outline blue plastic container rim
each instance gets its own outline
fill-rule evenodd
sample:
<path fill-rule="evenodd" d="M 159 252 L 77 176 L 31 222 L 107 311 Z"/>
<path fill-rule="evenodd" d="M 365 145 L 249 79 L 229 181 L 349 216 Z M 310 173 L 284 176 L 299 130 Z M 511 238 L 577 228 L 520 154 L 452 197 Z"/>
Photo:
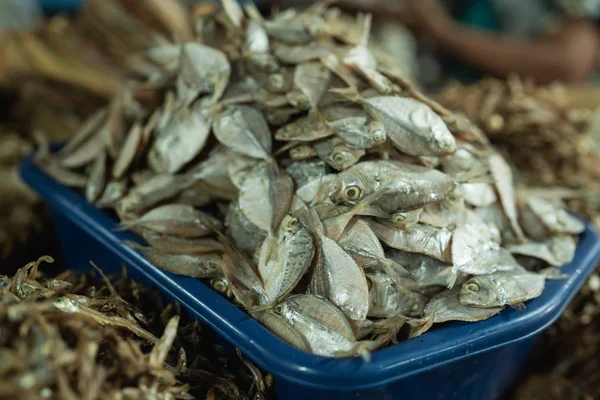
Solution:
<path fill-rule="evenodd" d="M 196 317 L 203 321 L 263 369 L 284 380 L 316 389 L 354 391 L 376 389 L 388 383 L 427 371 L 458 360 L 524 340 L 540 333 L 557 319 L 600 260 L 600 238 L 596 230 L 588 223 L 579 243 L 573 262 L 563 267 L 562 271 L 570 275 L 568 279 L 548 281 L 542 295 L 528 302 L 526 311 L 519 311 L 508 308 L 490 319 L 475 323 L 450 323 L 416 338 L 374 352 L 369 364 L 360 358 L 331 358 L 313 355 L 294 348 L 281 340 L 244 312 L 199 280 L 175 275 L 156 268 L 138 252 L 122 244 L 123 239 L 138 239 L 132 233 L 115 231 L 116 222 L 100 210 L 86 202 L 82 196 L 56 182 L 37 167 L 29 156 L 21 164 L 21 177 L 33 188 L 58 212 L 116 253 L 129 267 L 137 270 L 169 296 L 178 301 Z"/>

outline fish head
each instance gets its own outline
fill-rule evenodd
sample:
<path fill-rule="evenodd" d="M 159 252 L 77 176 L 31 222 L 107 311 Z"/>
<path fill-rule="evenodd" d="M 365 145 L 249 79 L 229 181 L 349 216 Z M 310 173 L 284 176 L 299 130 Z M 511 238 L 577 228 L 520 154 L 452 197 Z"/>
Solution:
<path fill-rule="evenodd" d="M 357 162 L 359 158 L 355 153 L 343 146 L 335 146 L 332 150 L 326 161 L 336 170 L 343 170 L 349 167 Z"/>
<path fill-rule="evenodd" d="M 294 217 L 290 215 L 286 215 L 282 220 L 280 227 L 284 232 L 284 234 L 289 235 L 293 234 L 301 229 L 302 225 L 297 218 Z"/>
<path fill-rule="evenodd" d="M 54 300 L 53 304 L 55 308 L 66 313 L 73 313 L 78 311 L 78 307 L 76 302 L 72 299 L 64 296 L 60 296 Z"/>
<path fill-rule="evenodd" d="M 336 203 L 353 204 L 357 203 L 366 196 L 372 193 L 375 189 L 376 183 L 373 177 L 369 177 L 359 169 L 355 168 L 350 168 L 338 174 L 334 182 L 334 186 L 332 188 L 332 200 Z"/>
<path fill-rule="evenodd" d="M 369 133 L 370 137 L 371 147 L 384 143 L 387 139 L 387 135 L 385 129 L 383 125 L 380 121 L 372 121 L 369 125 Z"/>
<path fill-rule="evenodd" d="M 467 306 L 482 307 L 489 307 L 496 302 L 497 293 L 492 288 L 490 284 L 482 277 L 474 277 L 465 282 L 462 286 L 459 295 L 460 303 Z"/>
<path fill-rule="evenodd" d="M 329 31 L 327 21 L 326 23 L 325 19 L 319 16 L 312 16 L 306 23 L 306 28 L 309 33 L 313 36 L 318 36 L 326 34 Z"/>
<path fill-rule="evenodd" d="M 419 219 L 422 209 L 412 210 L 414 211 L 401 212 L 397 212 L 391 216 L 391 221 L 396 227 L 404 229 L 408 228 L 414 224 L 418 223 Z"/>
<path fill-rule="evenodd" d="M 453 154 L 457 149 L 456 140 L 441 117 L 429 107 L 421 103 L 410 115 L 409 118 L 414 127 L 422 131 L 431 133 L 432 141 L 431 146 L 440 154 Z"/>

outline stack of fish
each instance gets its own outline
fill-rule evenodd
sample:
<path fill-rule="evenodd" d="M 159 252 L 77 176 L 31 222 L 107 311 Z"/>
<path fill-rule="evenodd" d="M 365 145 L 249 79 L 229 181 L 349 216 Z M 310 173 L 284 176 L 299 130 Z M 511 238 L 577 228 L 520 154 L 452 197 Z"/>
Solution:
<path fill-rule="evenodd" d="M 50 256 L 44 256 L 20 269 L 12 277 L 0 275 L 0 351 L 2 358 L 0 397 L 4 399 L 197 399 L 264 399 L 269 390 L 271 379 L 263 376 L 256 366 L 242 359 L 246 367 L 240 370 L 231 368 L 225 355 L 216 342 L 216 334 L 198 322 L 186 323 L 180 322 L 180 311 L 176 303 L 168 304 L 153 290 L 127 280 L 126 270 L 116 283 L 103 276 L 103 280 L 69 271 L 50 277 L 44 273 L 43 263 L 50 263 L 54 261 Z"/>
<path fill-rule="evenodd" d="M 473 124 L 422 95 L 386 57 L 371 52 L 367 45 L 371 20 L 369 15 L 357 16 L 363 34 L 357 43 L 346 43 L 341 24 L 335 24 L 338 12 L 319 2 L 303 11 L 285 10 L 265 20 L 250 2 L 243 8 L 231 0 L 197 22 L 197 40 L 180 45 L 166 43 L 141 55 L 162 70 L 147 77 L 150 83 L 165 90 L 164 103 L 154 110 L 144 110 L 125 89 L 106 108 L 96 111 L 70 143 L 53 155 L 45 144 L 38 149 L 37 162 L 47 173 L 66 185 L 83 189 L 87 200 L 99 207 L 115 210 L 123 227 L 139 233 L 149 246 L 134 245 L 155 265 L 174 273 L 210 280 L 213 287 L 234 300 L 285 341 L 305 351 L 328 356 L 369 355 L 369 351 L 426 331 L 433 324 L 454 320 L 479 321 L 496 314 L 506 306 L 523 308 L 523 302 L 541 294 L 546 278 L 559 276 L 553 268 L 535 272 L 540 262 L 556 268 L 572 259 L 583 224 L 556 205 L 530 193 L 514 191 L 511 168 Z"/>

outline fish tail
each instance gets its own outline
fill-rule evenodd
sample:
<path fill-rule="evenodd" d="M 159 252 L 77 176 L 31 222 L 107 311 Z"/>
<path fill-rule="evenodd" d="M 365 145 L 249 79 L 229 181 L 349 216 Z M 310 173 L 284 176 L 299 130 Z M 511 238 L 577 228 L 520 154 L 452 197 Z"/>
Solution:
<path fill-rule="evenodd" d="M 539 274 L 550 280 L 558 280 L 567 279 L 571 276 L 568 274 L 564 274 L 560 272 L 560 268 L 558 267 L 549 267 L 539 271 Z"/>
<path fill-rule="evenodd" d="M 271 309 L 275 306 L 276 303 L 274 301 L 270 301 L 267 303 L 254 305 L 248 309 L 248 312 L 251 313 L 259 312 Z"/>
<path fill-rule="evenodd" d="M 341 357 L 356 356 L 360 356 L 365 362 L 369 363 L 371 360 L 371 352 L 378 347 L 378 343 L 376 341 L 366 340 L 357 342 L 349 351 L 344 351 L 336 352 L 334 356 Z"/>
<path fill-rule="evenodd" d="M 267 236 L 264 240 L 262 244 L 260 250 L 258 266 L 262 266 L 266 265 L 268 261 L 271 257 L 271 253 L 274 246 L 275 237 L 272 232 L 269 232 Z"/>
<path fill-rule="evenodd" d="M 457 274 L 454 272 L 453 267 L 448 267 L 439 273 L 438 276 L 442 278 L 446 281 L 447 287 L 448 289 L 452 289 L 457 279 Z"/>
<path fill-rule="evenodd" d="M 115 232 L 125 231 L 130 229 L 134 227 L 139 224 L 139 221 L 135 220 L 133 221 L 125 221 L 118 224 L 114 229 Z"/>
<path fill-rule="evenodd" d="M 397 274 L 403 275 L 408 274 L 408 271 L 400 264 L 393 260 L 388 258 L 385 258 L 379 261 L 381 265 L 382 265 L 388 274 L 391 273 L 395 275 L 399 275 Z"/>
<path fill-rule="evenodd" d="M 425 320 L 420 320 L 418 325 L 417 326 L 414 330 L 410 332 L 409 338 L 412 338 L 417 337 L 428 331 L 432 326 L 434 322 L 434 318 L 437 311 L 436 309 L 435 311 L 431 313 L 428 317 L 425 318 Z"/>
<path fill-rule="evenodd" d="M 493 177 L 489 176 L 489 169 L 485 166 L 479 166 L 471 169 L 467 171 L 460 172 L 455 175 L 455 178 L 458 183 L 486 183 L 495 184 Z"/>
<path fill-rule="evenodd" d="M 310 209 L 304 206 L 296 212 L 296 216 L 305 227 L 314 234 L 318 235 L 322 235 L 324 232 L 324 228 L 316 212 L 313 208 Z"/>
<path fill-rule="evenodd" d="M 123 243 L 124 244 L 129 247 L 133 249 L 141 251 L 146 249 L 147 247 L 140 244 L 134 241 L 128 240 L 124 240 Z"/>
<path fill-rule="evenodd" d="M 361 26 L 361 32 L 360 45 L 366 47 L 368 44 L 370 33 L 372 22 L 372 16 L 371 12 L 366 14 L 358 14 L 359 22 Z"/>
<path fill-rule="evenodd" d="M 353 207 L 352 211 L 353 215 L 368 215 L 377 217 L 382 218 L 388 217 L 390 215 L 379 208 L 372 205 L 391 189 L 387 187 L 382 187 L 365 197 L 361 200 Z"/>
<path fill-rule="evenodd" d="M 330 89 L 329 92 L 335 93 L 340 95 L 355 103 L 362 103 L 364 100 L 360 93 L 358 91 L 355 87 L 349 87 L 345 88 L 340 88 Z"/>

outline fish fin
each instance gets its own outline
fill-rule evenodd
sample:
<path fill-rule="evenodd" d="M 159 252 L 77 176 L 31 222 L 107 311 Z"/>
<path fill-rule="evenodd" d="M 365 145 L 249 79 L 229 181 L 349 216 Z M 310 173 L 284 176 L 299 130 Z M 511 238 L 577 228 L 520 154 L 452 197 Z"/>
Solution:
<path fill-rule="evenodd" d="M 372 16 L 371 12 L 366 14 L 358 14 L 359 22 L 361 25 L 361 32 L 360 45 L 367 48 L 368 44 L 372 22 Z"/>
<path fill-rule="evenodd" d="M 247 311 L 251 313 L 259 312 L 271 309 L 278 303 L 274 302 L 267 302 L 269 303 L 255 305 L 250 307 Z"/>
<path fill-rule="evenodd" d="M 262 15 L 256 6 L 253 2 L 246 2 L 243 6 L 244 9 L 248 18 L 254 22 L 260 24 L 264 23 L 264 19 Z"/>
<path fill-rule="evenodd" d="M 517 303 L 509 306 L 515 310 L 520 311 L 524 311 L 528 308 L 526 306 L 523 302 L 519 302 L 521 303 Z"/>
<path fill-rule="evenodd" d="M 493 177 L 489 176 L 489 170 L 484 164 L 482 166 L 471 169 L 467 171 L 457 173 L 454 177 L 460 183 L 484 183 L 495 184 Z"/>
<path fill-rule="evenodd" d="M 123 243 L 124 244 L 129 247 L 136 250 L 141 251 L 147 249 L 148 247 L 142 245 L 134 241 L 128 240 L 124 240 Z"/>
<path fill-rule="evenodd" d="M 558 280 L 567 279 L 571 276 L 570 275 L 561 273 L 559 267 L 548 267 L 539 271 L 539 274 L 550 280 Z"/>
<path fill-rule="evenodd" d="M 382 187 L 365 197 L 356 204 L 350 211 L 354 215 L 367 215 L 382 218 L 389 216 L 390 215 L 372 204 L 379 199 L 384 195 L 390 191 L 390 187 Z"/>
<path fill-rule="evenodd" d="M 371 358 L 371 352 L 378 347 L 378 343 L 376 341 L 364 340 L 356 342 L 354 346 L 348 351 L 343 351 L 335 352 L 335 356 L 337 357 L 360 356 L 366 363 L 370 362 Z"/>
<path fill-rule="evenodd" d="M 113 231 L 118 232 L 125 231 L 130 229 L 134 227 L 138 224 L 138 221 L 122 221 L 124 222 L 120 222 L 114 229 L 113 227 Z"/>
<path fill-rule="evenodd" d="M 385 269 L 388 274 L 390 273 L 402 275 L 407 275 L 408 271 L 400 264 L 393 260 L 388 258 L 383 258 L 385 259 L 379 260 L 380 265 Z"/>
<path fill-rule="evenodd" d="M 267 236 L 263 242 L 260 249 L 259 259 L 258 266 L 265 266 L 271 257 L 271 253 L 274 246 L 275 238 L 272 232 L 269 232 Z"/>
<path fill-rule="evenodd" d="M 303 206 L 296 212 L 296 216 L 305 227 L 314 234 L 320 235 L 324 234 L 324 228 L 316 212 L 313 208 L 308 208 Z"/>
<path fill-rule="evenodd" d="M 454 272 L 453 267 L 449 267 L 438 273 L 439 277 L 443 278 L 446 282 L 447 287 L 448 289 L 452 289 L 457 279 L 457 274 Z"/>
<path fill-rule="evenodd" d="M 409 338 L 414 338 L 419 336 L 428 331 L 432 326 L 434 322 L 435 316 L 437 310 L 433 312 L 423 321 L 418 321 L 423 323 L 421 324 L 416 326 L 416 329 L 410 331 Z M 410 325 L 410 320 L 409 323 Z"/>
<path fill-rule="evenodd" d="M 342 88 L 338 88 L 330 89 L 329 92 L 335 93 L 340 95 L 353 102 L 358 103 L 363 103 L 364 101 L 363 97 L 361 95 L 356 88 L 351 86 L 352 87 Z"/>

